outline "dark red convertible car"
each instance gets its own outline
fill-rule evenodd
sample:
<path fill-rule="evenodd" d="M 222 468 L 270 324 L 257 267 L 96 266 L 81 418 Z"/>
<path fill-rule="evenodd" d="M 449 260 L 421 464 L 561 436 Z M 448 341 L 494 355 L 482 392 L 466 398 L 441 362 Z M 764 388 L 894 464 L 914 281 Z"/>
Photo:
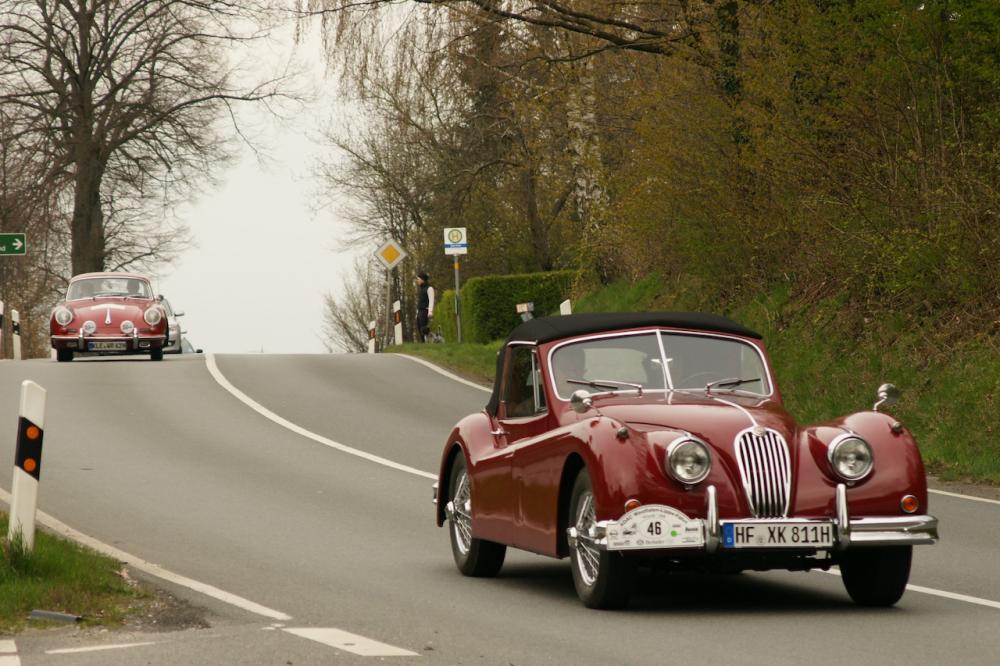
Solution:
<path fill-rule="evenodd" d="M 859 605 L 888 606 L 899 600 L 908 582 L 913 546 L 937 541 L 937 520 L 928 514 L 925 471 L 914 437 L 898 420 L 877 410 L 896 401 L 898 390 L 883 384 L 875 408 L 821 423 L 800 426 L 786 411 L 760 335 L 728 319 L 701 313 L 600 313 L 538 318 L 516 326 L 499 354 L 494 392 L 485 410 L 462 419 L 451 432 L 442 456 L 435 497 L 438 526 L 448 523 L 454 560 L 463 575 L 492 576 L 500 571 L 508 545 L 557 558 L 569 556 L 576 591 L 585 605 L 601 609 L 626 606 L 637 566 L 646 565 L 725 572 L 778 569 L 799 570 L 839 568 L 847 592 Z"/>
<path fill-rule="evenodd" d="M 70 280 L 64 302 L 53 310 L 50 320 L 51 343 L 60 362 L 72 361 L 75 354 L 148 354 L 153 361 L 162 361 L 164 347 L 167 343 L 167 319 L 162 305 L 156 300 L 148 278 L 140 274 L 117 272 L 79 274 Z"/>

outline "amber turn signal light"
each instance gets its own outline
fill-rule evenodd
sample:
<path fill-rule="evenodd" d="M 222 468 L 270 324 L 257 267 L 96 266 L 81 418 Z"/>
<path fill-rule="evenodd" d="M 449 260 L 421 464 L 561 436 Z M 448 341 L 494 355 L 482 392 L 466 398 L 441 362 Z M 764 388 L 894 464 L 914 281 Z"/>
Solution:
<path fill-rule="evenodd" d="M 902 498 L 900 505 L 904 513 L 913 514 L 920 508 L 920 504 L 917 498 L 912 495 L 907 495 Z"/>
<path fill-rule="evenodd" d="M 625 511 L 628 512 L 636 509 L 641 506 L 641 502 L 638 500 L 633 498 L 626 501 L 625 506 Z"/>

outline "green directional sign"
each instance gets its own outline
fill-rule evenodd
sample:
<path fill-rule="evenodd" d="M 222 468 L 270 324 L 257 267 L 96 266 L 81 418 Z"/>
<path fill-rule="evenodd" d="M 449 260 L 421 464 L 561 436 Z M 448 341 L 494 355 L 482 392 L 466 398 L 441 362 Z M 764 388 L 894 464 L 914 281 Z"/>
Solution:
<path fill-rule="evenodd" d="M 0 233 L 0 256 L 9 255 L 25 255 L 27 247 L 25 233 Z"/>

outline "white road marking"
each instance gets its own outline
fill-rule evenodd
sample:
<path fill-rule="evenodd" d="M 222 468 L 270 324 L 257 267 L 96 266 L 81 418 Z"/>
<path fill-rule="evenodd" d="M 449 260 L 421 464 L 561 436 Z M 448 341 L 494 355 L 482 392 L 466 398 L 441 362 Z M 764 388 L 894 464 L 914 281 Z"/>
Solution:
<path fill-rule="evenodd" d="M 425 366 L 436 372 L 453 380 L 484 392 L 491 393 L 491 389 L 485 387 L 460 377 L 430 362 L 423 359 L 406 354 L 398 353 L 394 353 L 394 355 L 409 359 L 415 362 Z"/>
<path fill-rule="evenodd" d="M 12 640 L 0 640 L 0 654 L 16 654 L 17 652 L 16 643 Z"/>
<path fill-rule="evenodd" d="M 175 573 L 79 532 L 46 513 L 37 511 L 38 521 L 57 534 L 125 563 L 136 569 L 161 579 L 181 586 L 258 615 L 275 620 L 286 621 L 293 619 L 288 614 L 266 607 L 244 598 L 212 586 Z M 0 499 L 10 505 L 12 495 L 0 488 Z"/>
<path fill-rule="evenodd" d="M 215 354 L 206 354 L 206 366 L 210 373 L 217 383 L 239 400 L 261 415 L 279 425 L 311 440 L 336 450 L 403 472 L 429 479 L 436 480 L 436 475 L 342 444 L 312 432 L 287 420 L 264 407 L 238 389 L 228 381 L 218 368 L 215 361 Z"/>
<path fill-rule="evenodd" d="M 46 655 L 56 655 L 85 653 L 109 650 L 114 650 L 138 647 L 156 645 L 156 642 L 138 642 L 140 643 L 118 644 L 114 644 L 95 646 L 77 648 L 57 649 L 44 651 Z"/>
<path fill-rule="evenodd" d="M 413 656 L 420 656 L 417 653 L 380 642 L 335 628 L 286 628 L 282 631 L 304 638 L 325 644 L 331 647 L 357 655 L 369 657 Z"/>
<path fill-rule="evenodd" d="M 21 661 L 17 655 L 0 655 L 0 666 L 21 666 Z"/>
<path fill-rule="evenodd" d="M 968 500 L 1000 505 L 1000 500 L 997 500 L 968 495 L 933 489 L 928 489 L 929 494 L 930 493 Z"/>
<path fill-rule="evenodd" d="M 1000 602 L 931 588 L 911 584 L 907 584 L 906 590 L 940 597 L 964 602 L 996 609 L 1000 609 Z M 831 569 L 827 571 L 816 570 L 832 575 L 840 577 L 842 573 L 836 569 Z"/>

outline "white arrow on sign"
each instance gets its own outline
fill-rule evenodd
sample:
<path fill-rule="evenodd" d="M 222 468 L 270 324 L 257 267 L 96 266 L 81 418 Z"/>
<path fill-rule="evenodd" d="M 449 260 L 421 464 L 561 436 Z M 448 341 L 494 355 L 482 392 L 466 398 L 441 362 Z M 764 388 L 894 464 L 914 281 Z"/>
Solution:
<path fill-rule="evenodd" d="M 13 242 L 12 240 L 12 245 L 13 245 L 15 249 L 19 251 L 23 246 L 23 244 L 19 238 L 14 238 Z"/>

